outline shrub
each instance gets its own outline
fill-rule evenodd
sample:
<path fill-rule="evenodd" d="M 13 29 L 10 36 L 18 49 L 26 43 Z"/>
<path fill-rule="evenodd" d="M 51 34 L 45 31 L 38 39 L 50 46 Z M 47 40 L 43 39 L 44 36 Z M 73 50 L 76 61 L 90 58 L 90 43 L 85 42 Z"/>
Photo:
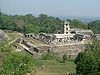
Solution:
<path fill-rule="evenodd" d="M 4 59 L 2 63 L 1 69 L 1 73 L 0 74 L 9 75 L 24 75 L 28 73 L 32 73 L 34 69 L 34 62 L 32 56 L 27 54 L 19 53 L 9 53 Z"/>
<path fill-rule="evenodd" d="M 57 59 L 58 56 L 56 56 L 58 55 L 52 52 L 46 52 L 48 53 L 44 53 L 42 56 L 43 61 L 44 60 L 48 60 Z"/>
<path fill-rule="evenodd" d="M 67 55 L 65 53 L 63 56 L 63 60 L 64 64 L 67 59 Z"/>

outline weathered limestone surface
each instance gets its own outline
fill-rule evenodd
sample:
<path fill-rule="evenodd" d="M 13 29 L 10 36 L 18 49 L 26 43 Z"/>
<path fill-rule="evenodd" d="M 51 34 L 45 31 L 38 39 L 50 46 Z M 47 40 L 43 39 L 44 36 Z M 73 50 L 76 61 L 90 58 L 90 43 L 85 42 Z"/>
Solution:
<path fill-rule="evenodd" d="M 60 56 L 63 56 L 64 54 L 68 54 L 67 55 L 69 59 L 74 59 L 78 54 L 80 52 L 85 50 L 85 45 L 79 44 L 80 45 L 77 44 L 75 45 L 70 45 L 60 46 L 56 46 L 51 50 L 55 51 L 53 52 L 56 53 Z"/>
<path fill-rule="evenodd" d="M 95 34 L 95 35 L 98 41 L 99 39 L 100 41 L 100 34 Z"/>
<path fill-rule="evenodd" d="M 84 51 L 86 47 L 86 45 L 82 44 L 75 44 L 71 45 L 54 45 L 50 46 L 52 45 L 48 46 L 38 46 L 39 50 L 40 48 L 39 53 L 42 54 L 45 52 L 48 52 L 48 50 L 52 51 L 56 54 L 59 54 L 57 55 L 61 57 L 65 54 L 67 54 L 68 58 L 71 59 L 75 59 L 75 58 L 78 54 L 80 52 Z"/>
<path fill-rule="evenodd" d="M 30 52 L 34 55 L 37 55 L 38 56 L 43 54 L 49 51 L 51 51 L 55 53 L 56 55 L 57 53 L 59 57 L 61 57 L 65 54 L 67 54 L 68 58 L 71 59 L 75 59 L 75 58 L 78 54 L 80 52 L 85 50 L 86 46 L 85 44 L 77 43 L 72 43 L 63 45 L 65 44 L 60 45 L 62 44 L 58 45 L 60 44 L 56 45 L 52 45 L 54 44 L 50 45 L 46 44 L 38 45 L 34 44 L 36 43 L 29 42 L 23 39 L 19 40 L 18 38 L 16 42 L 20 44 L 19 45 L 23 46 L 25 49 L 26 50 Z"/>
<path fill-rule="evenodd" d="M 7 38 L 8 37 L 6 33 L 0 29 L 0 42 Z"/>

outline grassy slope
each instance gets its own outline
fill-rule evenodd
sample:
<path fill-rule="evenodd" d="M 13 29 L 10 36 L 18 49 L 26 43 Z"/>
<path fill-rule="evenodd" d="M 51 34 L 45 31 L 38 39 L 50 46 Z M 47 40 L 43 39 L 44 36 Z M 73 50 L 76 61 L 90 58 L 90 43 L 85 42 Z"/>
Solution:
<path fill-rule="evenodd" d="M 40 67 L 40 71 L 39 69 L 36 75 L 65 75 L 70 72 L 72 73 L 75 72 L 75 66 L 74 62 L 70 61 L 66 61 L 66 63 L 61 63 L 54 60 L 49 60 L 51 61 L 47 60 L 49 61 L 41 61 L 42 64 L 43 62 L 45 67 L 42 69 Z"/>

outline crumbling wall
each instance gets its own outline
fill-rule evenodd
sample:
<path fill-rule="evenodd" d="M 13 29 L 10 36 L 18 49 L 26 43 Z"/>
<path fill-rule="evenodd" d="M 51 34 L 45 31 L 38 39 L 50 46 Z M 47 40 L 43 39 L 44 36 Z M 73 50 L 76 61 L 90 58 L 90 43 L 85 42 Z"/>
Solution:
<path fill-rule="evenodd" d="M 7 38 L 8 37 L 6 33 L 0 29 L 0 42 Z"/>
<path fill-rule="evenodd" d="M 54 52 L 56 55 L 57 53 L 59 57 L 62 57 L 65 53 L 67 55 L 68 59 L 75 59 L 79 52 L 84 51 L 86 47 L 86 45 L 82 44 L 77 44 L 73 45 L 54 45 L 50 46 L 52 45 L 48 46 L 40 46 L 37 48 L 41 50 L 39 50 L 40 54 L 42 54 L 46 52 L 48 52 L 48 50 Z"/>
<path fill-rule="evenodd" d="M 59 46 L 55 46 L 52 50 L 53 52 L 58 54 L 60 56 L 64 56 L 62 55 L 67 54 L 68 58 L 71 59 L 75 59 L 75 58 L 78 54 L 80 52 L 85 50 L 86 46 L 82 44 L 76 45 L 78 44 L 74 45 L 69 45 Z"/>

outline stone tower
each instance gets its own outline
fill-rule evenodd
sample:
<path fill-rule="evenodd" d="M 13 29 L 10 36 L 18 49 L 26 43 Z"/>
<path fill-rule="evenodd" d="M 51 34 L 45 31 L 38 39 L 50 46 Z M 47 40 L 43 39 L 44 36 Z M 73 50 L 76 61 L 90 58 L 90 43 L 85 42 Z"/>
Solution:
<path fill-rule="evenodd" d="M 66 22 L 65 20 L 64 25 L 64 34 L 70 34 L 70 26 L 68 21 Z"/>

